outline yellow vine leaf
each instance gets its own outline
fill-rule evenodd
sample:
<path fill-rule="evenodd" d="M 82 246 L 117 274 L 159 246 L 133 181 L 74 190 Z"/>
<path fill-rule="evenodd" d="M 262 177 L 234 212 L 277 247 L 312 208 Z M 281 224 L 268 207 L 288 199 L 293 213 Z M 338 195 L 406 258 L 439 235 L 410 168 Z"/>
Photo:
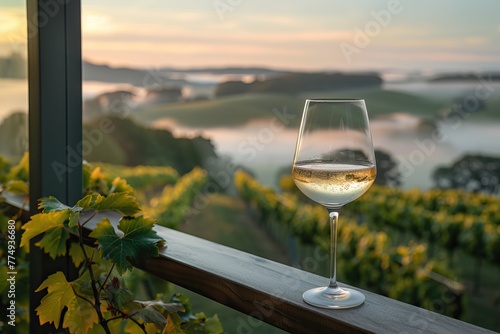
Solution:
<path fill-rule="evenodd" d="M 23 225 L 22 229 L 26 231 L 22 235 L 20 247 L 26 247 L 26 251 L 29 252 L 29 242 L 32 238 L 53 228 L 62 228 L 64 223 L 69 217 L 70 210 L 65 210 L 61 211 L 54 211 L 46 213 L 42 213 L 32 216 L 30 221 Z"/>
<path fill-rule="evenodd" d="M 16 194 L 24 195 L 25 194 L 29 194 L 29 187 L 28 183 L 23 181 L 17 180 L 10 180 L 6 185 L 6 190 L 9 192 Z"/>
<path fill-rule="evenodd" d="M 126 319 L 125 329 L 124 327 L 124 332 L 128 334 L 144 334 L 144 330 L 135 323 L 133 321 L 127 320 Z M 158 332 L 158 326 L 152 323 L 142 323 L 147 334 L 157 334 Z"/>
<path fill-rule="evenodd" d="M 47 253 L 49 254 L 52 259 L 54 259 L 58 256 L 66 254 L 66 242 L 69 237 L 69 233 L 65 229 L 59 228 L 55 228 L 46 232 L 41 240 L 35 244 L 37 246 L 43 249 Z"/>
<path fill-rule="evenodd" d="M 72 261 L 75 266 L 75 267 L 79 267 L 81 263 L 83 263 L 85 259 L 84 256 L 84 255 L 79 245 L 78 244 L 73 242 L 70 246 L 69 253 L 70 256 Z M 87 247 L 89 246 L 84 246 Z"/>
<path fill-rule="evenodd" d="M 169 313 L 167 319 L 167 323 L 164 329 L 162 334 L 184 334 L 184 332 L 181 328 L 182 320 L 178 314 L 176 313 Z"/>
<path fill-rule="evenodd" d="M 71 333 L 82 334 L 87 334 L 88 330 L 96 323 L 98 322 L 98 317 L 96 312 L 92 305 L 87 301 L 82 299 L 75 296 L 70 302 L 68 306 L 68 309 L 65 315 L 63 325 L 64 328 L 68 328 Z"/>
<path fill-rule="evenodd" d="M 48 322 L 54 324 L 57 329 L 59 327 L 62 311 L 67 308 L 64 318 L 63 327 L 68 328 L 71 333 L 87 334 L 88 330 L 98 321 L 97 313 L 89 302 L 76 296 L 71 282 L 67 282 L 65 275 L 61 272 L 57 272 L 48 277 L 35 292 L 39 292 L 47 287 L 47 293 L 42 299 L 40 305 L 36 309 L 37 314 L 41 325 Z"/>
<path fill-rule="evenodd" d="M 30 180 L 29 179 L 29 156 L 28 152 L 25 152 L 19 163 L 15 166 L 12 167 L 8 175 L 7 174 L 7 179 L 11 180 L 14 179 L 26 181 Z"/>
<path fill-rule="evenodd" d="M 119 177 L 115 177 L 112 182 L 112 185 L 111 192 L 116 193 L 121 192 L 125 192 L 130 194 L 134 194 L 135 191 L 134 188 L 129 185 L 126 180 Z"/>
<path fill-rule="evenodd" d="M 120 212 L 127 216 L 132 216 L 141 211 L 140 205 L 135 198 L 126 192 L 122 192 L 118 193 L 113 193 L 104 198 L 98 203 L 92 206 L 95 209 L 100 211 L 107 210 L 115 210 Z"/>

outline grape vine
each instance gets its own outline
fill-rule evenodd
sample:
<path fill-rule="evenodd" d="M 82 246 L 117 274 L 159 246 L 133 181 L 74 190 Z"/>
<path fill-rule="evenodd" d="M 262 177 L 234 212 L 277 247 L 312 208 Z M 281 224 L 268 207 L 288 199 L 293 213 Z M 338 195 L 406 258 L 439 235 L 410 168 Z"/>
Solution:
<path fill-rule="evenodd" d="M 444 309 L 440 311 L 444 314 L 459 318 L 463 314 L 462 289 L 460 284 L 452 281 L 453 275 L 440 263 L 430 261 L 427 255 L 427 244 L 414 242 L 408 245 L 393 246 L 388 235 L 383 232 L 372 232 L 366 227 L 358 225 L 354 220 L 343 217 L 338 227 L 338 251 L 341 255 L 339 270 L 349 283 L 369 289 L 377 293 L 421 307 L 433 310 L 433 302 L 439 299 L 445 290 L 453 296 Z M 323 207 L 300 202 L 297 195 L 289 193 L 279 194 L 270 188 L 262 185 L 241 170 L 235 174 L 235 183 L 239 193 L 250 209 L 258 213 L 260 219 L 287 226 L 289 231 L 304 244 L 319 246 L 326 250 L 329 244 L 329 229 L 328 218 Z"/>
<path fill-rule="evenodd" d="M 131 262 L 158 255 L 165 241 L 153 230 L 156 220 L 148 217 L 135 196 L 138 191 L 130 186 L 123 178 L 106 176 L 100 168 L 85 166 L 83 196 L 74 206 L 69 206 L 52 197 L 42 198 L 39 203 L 40 213 L 35 215 L 23 226 L 19 220 L 16 226 L 16 235 L 20 241 L 18 253 L 18 279 L 21 283 L 29 277 L 26 254 L 30 249 L 30 239 L 42 235 L 35 245 L 54 258 L 67 255 L 67 243 L 70 242 L 69 255 L 79 274 L 77 279 L 70 280 L 61 272 L 56 272 L 45 279 L 35 292 L 47 291 L 36 311 L 40 324 L 52 323 L 56 328 L 60 326 L 72 333 L 199 333 L 221 333 L 223 329 L 216 315 L 208 317 L 203 313 L 192 313 L 188 297 L 176 293 L 170 298 L 160 292 L 150 300 L 137 299 L 135 289 L 145 290 L 133 280 L 138 277 Z M 0 174 L 5 191 L 27 197 L 28 191 L 28 160 L 26 155 L 19 164 Z M 141 168 L 146 178 L 141 187 L 179 181 L 177 173 L 167 168 Z M 96 217 L 100 217 L 89 236 L 95 241 L 95 246 L 90 246 L 82 230 Z M 13 330 L 27 330 L 27 313 L 20 312 Z M 18 306 L 27 308 L 27 289 L 20 293 Z M 6 233 L 6 216 L 0 214 L 0 233 Z M 5 281 L 5 271 L 0 270 L 1 281 Z M 114 219 L 106 219 L 110 212 L 114 212 Z M 0 250 L 2 264 L 4 260 L 3 246 Z M 0 291 L 4 297 L 5 287 L 0 284 Z M 194 172 L 203 175 L 202 170 Z M 182 191 L 179 185 L 178 197 Z M 186 201 L 178 204 L 189 205 Z M 136 181 L 140 178 L 136 172 Z M 147 284 L 147 279 L 142 283 Z"/>

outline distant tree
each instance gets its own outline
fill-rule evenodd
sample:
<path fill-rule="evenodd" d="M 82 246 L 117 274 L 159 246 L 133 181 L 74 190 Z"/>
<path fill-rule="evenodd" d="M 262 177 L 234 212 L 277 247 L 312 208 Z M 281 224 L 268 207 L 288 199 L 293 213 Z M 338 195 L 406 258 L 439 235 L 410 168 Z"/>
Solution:
<path fill-rule="evenodd" d="M 27 65 L 26 61 L 23 56 L 19 53 L 14 52 L 5 58 L 0 58 L 0 77 L 5 78 L 10 78 L 21 79 L 26 78 L 27 70 Z"/>
<path fill-rule="evenodd" d="M 374 87 L 379 87 L 383 81 L 377 74 L 367 73 L 354 74 L 332 73 L 317 72 L 315 73 L 291 73 L 261 81 L 255 81 L 250 84 L 249 92 L 267 92 L 287 94 L 295 94 L 314 91 L 329 91 L 339 89 Z"/>
<path fill-rule="evenodd" d="M 485 110 L 487 106 L 486 103 L 486 99 L 482 97 L 478 97 L 472 90 L 467 93 L 465 93 L 457 97 L 453 100 L 453 104 L 458 108 L 462 109 L 467 112 L 476 112 Z"/>
<path fill-rule="evenodd" d="M 27 114 L 21 111 L 16 111 L 11 114 L 0 123 L 0 154 L 13 157 L 21 157 L 28 148 Z"/>
<path fill-rule="evenodd" d="M 453 99 L 450 106 L 446 108 L 439 113 L 442 118 L 456 117 L 463 118 L 467 118 L 470 114 L 479 112 L 483 111 L 487 109 L 487 99 L 483 96 L 479 96 L 473 91 L 468 91 Z"/>
<path fill-rule="evenodd" d="M 436 187 L 446 189 L 450 188 L 457 189 L 463 189 L 472 192 L 483 192 L 491 194 L 498 194 L 500 182 L 500 157 L 495 157 L 480 155 L 465 155 L 450 166 L 443 166 L 436 169 L 433 174 L 433 179 L 435 183 Z"/>
<path fill-rule="evenodd" d="M 183 99 L 182 87 L 160 87 L 162 88 L 147 89 L 146 101 L 157 103 L 163 103 L 178 102 Z"/>
<path fill-rule="evenodd" d="M 247 93 L 274 93 L 295 95 L 303 92 L 320 91 L 331 91 L 337 89 L 362 88 L 371 87 L 380 87 L 382 80 L 376 73 L 356 74 L 330 73 L 319 72 L 317 73 L 289 73 L 279 76 L 273 77 L 263 80 L 256 80 L 248 84 L 241 81 L 236 81 L 222 82 L 217 88 L 215 95 L 216 97 L 227 95 Z"/>
<path fill-rule="evenodd" d="M 95 97 L 85 100 L 83 106 L 84 116 L 87 118 L 91 118 L 96 116 L 109 115 L 119 117 L 125 117 L 133 109 L 135 93 L 127 90 L 118 90 L 100 94 Z"/>
<path fill-rule="evenodd" d="M 219 84 L 216 90 L 215 95 L 216 97 L 238 94 L 240 94 L 248 92 L 249 85 L 248 84 L 241 81 L 226 81 L 228 82 L 223 82 Z"/>
<path fill-rule="evenodd" d="M 390 154 L 380 150 L 375 150 L 375 155 L 377 170 L 377 176 L 375 180 L 375 184 L 384 185 L 395 187 L 400 187 L 402 182 L 401 179 L 401 174 L 398 168 L 398 164 L 392 157 Z"/>
<path fill-rule="evenodd" d="M 211 157 L 217 157 L 214 147 L 210 140 L 199 136 L 191 138 L 177 138 L 169 131 L 165 129 L 154 129 L 142 126 L 129 118 L 123 118 L 107 116 L 107 120 L 113 125 L 113 131 L 104 134 L 101 141 L 84 152 L 84 158 L 91 162 L 95 161 L 133 166 L 140 165 L 167 165 L 176 169 L 181 175 L 190 171 L 196 166 L 203 167 L 206 160 Z M 84 123 L 84 133 L 92 133 L 100 126 L 101 118 Z"/>

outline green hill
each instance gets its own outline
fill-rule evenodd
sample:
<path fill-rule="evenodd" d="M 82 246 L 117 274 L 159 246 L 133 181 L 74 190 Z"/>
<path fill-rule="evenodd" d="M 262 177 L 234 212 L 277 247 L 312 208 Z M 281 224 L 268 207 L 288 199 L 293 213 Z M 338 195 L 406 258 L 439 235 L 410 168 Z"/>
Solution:
<path fill-rule="evenodd" d="M 500 97 L 498 94 L 492 95 L 487 99 L 480 100 L 469 94 L 456 101 L 461 103 L 463 111 L 462 116 L 464 119 L 468 119 L 476 121 L 483 121 L 485 122 L 493 120 L 498 121 L 500 118 Z M 444 109 L 453 109 L 453 103 L 449 103 Z M 480 108 L 480 110 L 474 111 L 475 107 L 484 104 L 484 108 Z"/>
<path fill-rule="evenodd" d="M 160 119 L 169 118 L 186 127 L 225 127 L 240 126 L 253 120 L 270 118 L 274 116 L 277 108 L 282 114 L 285 107 L 288 114 L 297 115 L 286 125 L 295 128 L 299 123 L 306 98 L 340 98 L 344 97 L 357 98 L 364 98 L 367 104 L 368 112 L 371 117 L 396 112 L 406 112 L 430 118 L 435 117 L 443 105 L 430 99 L 407 93 L 377 89 L 358 89 L 356 90 L 341 90 L 333 92 L 311 93 L 294 96 L 281 94 L 259 93 L 253 93 L 234 95 L 209 100 L 170 104 L 161 104 L 147 107 L 137 111 L 136 116 L 138 120 L 150 123 Z"/>
<path fill-rule="evenodd" d="M 169 131 L 144 127 L 129 119 L 109 118 L 112 125 L 110 132 L 106 134 L 101 132 L 103 138 L 99 141 L 94 139 L 95 145 L 85 153 L 84 158 L 91 162 L 101 162 L 131 166 L 142 165 L 171 166 L 181 174 L 186 173 L 196 166 L 203 166 L 207 158 L 216 156 L 214 149 L 210 141 L 202 137 L 186 138 L 175 138 Z M 84 133 L 96 133 L 99 129 L 99 119 L 84 125 Z"/>
<path fill-rule="evenodd" d="M 151 122 L 164 118 L 170 118 L 181 125 L 189 127 L 205 127 L 234 126 L 243 125 L 253 120 L 270 118 L 273 117 L 273 110 L 276 109 L 282 112 L 285 107 L 288 112 L 297 115 L 301 114 L 304 103 L 302 98 L 279 94 L 252 93 L 235 95 L 219 98 L 212 100 L 196 101 L 183 103 L 154 105 L 136 112 L 137 120 Z M 299 118 L 296 123 L 300 122 Z"/>
<path fill-rule="evenodd" d="M 417 116 L 432 118 L 437 116 L 438 112 L 444 105 L 432 99 L 428 99 L 418 95 L 405 92 L 377 89 L 357 89 L 355 90 L 343 90 L 330 94 L 336 97 L 357 98 L 361 98 L 365 100 L 367 106 L 368 112 L 371 117 L 375 116 L 384 115 L 396 112 L 405 112 L 413 114 Z M 302 98 L 316 98 L 325 97 L 325 93 L 313 93 L 306 96 L 304 94 Z"/>

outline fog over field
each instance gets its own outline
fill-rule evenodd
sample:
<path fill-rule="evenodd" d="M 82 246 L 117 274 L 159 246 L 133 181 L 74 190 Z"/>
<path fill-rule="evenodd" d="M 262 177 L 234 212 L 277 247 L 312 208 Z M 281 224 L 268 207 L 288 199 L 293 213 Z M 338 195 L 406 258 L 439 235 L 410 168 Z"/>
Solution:
<path fill-rule="evenodd" d="M 103 94 L 119 91 L 129 91 L 134 93 L 126 115 L 149 126 L 168 129 L 178 136 L 192 136 L 201 135 L 211 140 L 217 153 L 247 167 L 263 182 L 275 186 L 277 172 L 291 164 L 302 106 L 305 98 L 321 96 L 354 96 L 366 99 L 375 148 L 389 153 L 398 161 L 403 178 L 402 187 L 430 188 L 433 184 L 431 177 L 433 170 L 439 165 L 448 164 L 465 153 L 482 153 L 500 157 L 500 120 L 498 111 L 500 84 L 485 77 L 472 81 L 431 82 L 422 78 L 406 77 L 393 72 L 381 73 L 386 79 L 380 88 L 298 94 L 294 96 L 279 94 L 245 94 L 215 98 L 214 92 L 220 82 L 230 79 L 251 80 L 256 75 L 228 70 L 217 73 L 201 72 L 169 74 L 178 82 L 182 82 L 182 100 L 172 103 L 148 102 L 148 87 L 142 87 L 128 82 L 120 83 L 96 81 L 84 81 L 83 96 L 86 101 Z M 14 111 L 27 111 L 27 84 L 25 80 L 0 79 L 0 120 Z M 471 103 L 476 102 L 474 94 L 487 94 L 489 98 L 483 99 L 487 110 L 468 114 L 460 118 L 438 117 L 439 109 L 449 105 L 461 95 Z M 284 124 L 277 113 L 293 113 L 291 124 Z M 191 99 L 204 93 L 205 98 L 196 102 Z M 271 121 L 277 122 L 281 127 L 270 126 Z"/>

